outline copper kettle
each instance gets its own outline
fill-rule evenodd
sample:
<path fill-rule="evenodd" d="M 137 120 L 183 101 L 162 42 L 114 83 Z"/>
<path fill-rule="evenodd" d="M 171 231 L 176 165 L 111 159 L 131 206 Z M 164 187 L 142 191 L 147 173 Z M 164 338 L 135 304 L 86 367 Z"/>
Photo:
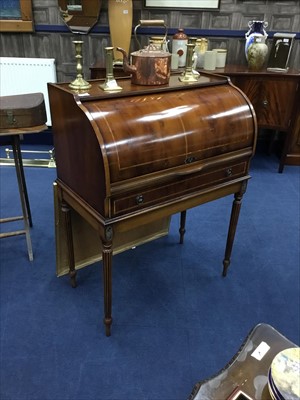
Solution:
<path fill-rule="evenodd" d="M 118 51 L 122 52 L 123 56 L 123 67 L 124 71 L 131 74 L 131 80 L 133 84 L 144 85 L 160 85 L 167 84 L 170 78 L 171 54 L 158 48 L 155 45 L 151 44 L 145 48 L 131 53 L 131 65 L 129 64 L 128 55 L 121 47 L 117 47 Z M 136 36 L 136 31 L 139 26 L 150 25 L 161 26 L 166 26 L 163 20 L 140 20 L 135 29 L 135 34 Z M 167 30 L 166 28 L 165 39 L 167 34 Z"/>

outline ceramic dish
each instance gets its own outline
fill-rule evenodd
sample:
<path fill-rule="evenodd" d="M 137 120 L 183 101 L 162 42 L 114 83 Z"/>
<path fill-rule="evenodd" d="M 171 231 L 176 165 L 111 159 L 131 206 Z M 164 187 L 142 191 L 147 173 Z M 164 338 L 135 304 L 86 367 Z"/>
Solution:
<path fill-rule="evenodd" d="M 299 400 L 300 398 L 300 348 L 289 348 L 291 349 L 286 349 L 277 354 L 273 360 L 269 372 L 269 383 L 270 393 L 274 396 L 276 400 Z"/>

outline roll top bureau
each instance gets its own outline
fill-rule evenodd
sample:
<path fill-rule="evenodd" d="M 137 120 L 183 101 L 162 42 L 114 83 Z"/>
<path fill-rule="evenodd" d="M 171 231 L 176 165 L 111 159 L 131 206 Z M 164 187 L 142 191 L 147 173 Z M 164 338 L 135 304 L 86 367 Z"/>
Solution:
<path fill-rule="evenodd" d="M 249 179 L 249 165 L 255 150 L 257 131 L 254 110 L 246 96 L 225 77 L 202 73 L 197 83 L 188 84 L 180 82 L 177 75 L 171 75 L 169 84 L 161 86 L 135 86 L 126 78 L 117 80 L 123 91 L 107 93 L 100 88 L 101 80 L 92 80 L 90 89 L 81 93 L 69 89 L 68 84 L 48 84 L 57 171 L 57 187 L 59 203 L 65 218 L 66 233 L 65 237 L 68 254 L 69 273 L 72 286 L 76 287 L 76 274 L 70 209 L 75 211 L 94 228 L 101 241 L 104 293 L 104 319 L 106 335 L 110 335 L 112 319 L 112 257 L 115 246 L 114 242 L 116 235 L 133 231 L 152 222 L 181 212 L 180 235 L 181 244 L 184 236 L 186 210 L 233 193 L 234 197 L 223 265 L 223 276 L 227 272 L 242 199 Z"/>

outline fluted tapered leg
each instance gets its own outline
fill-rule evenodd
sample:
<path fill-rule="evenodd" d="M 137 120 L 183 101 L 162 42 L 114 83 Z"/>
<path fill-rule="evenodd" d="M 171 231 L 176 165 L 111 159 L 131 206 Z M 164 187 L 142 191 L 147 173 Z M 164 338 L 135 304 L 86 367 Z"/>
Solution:
<path fill-rule="evenodd" d="M 111 335 L 112 313 L 112 240 L 113 232 L 111 227 L 106 227 L 105 234 L 105 240 L 102 240 L 102 245 L 103 247 L 102 252 L 103 274 L 104 298 L 104 321 L 106 333 L 106 337 Z"/>
<path fill-rule="evenodd" d="M 247 181 L 244 181 L 243 185 L 240 191 L 240 192 L 234 194 L 234 199 L 232 207 L 230 222 L 227 239 L 226 247 L 225 252 L 225 256 L 223 262 L 223 274 L 224 278 L 227 274 L 227 271 L 230 264 L 230 258 L 236 231 L 238 221 L 241 207 L 242 201 L 243 196 L 246 190 L 247 185 Z"/>
<path fill-rule="evenodd" d="M 74 288 L 77 286 L 76 280 L 76 276 L 77 272 L 75 268 L 74 246 L 73 243 L 72 225 L 71 218 L 71 211 L 69 206 L 64 202 L 62 202 L 61 209 L 63 213 L 66 228 L 67 244 L 68 257 L 69 265 L 69 274 L 71 286 Z"/>

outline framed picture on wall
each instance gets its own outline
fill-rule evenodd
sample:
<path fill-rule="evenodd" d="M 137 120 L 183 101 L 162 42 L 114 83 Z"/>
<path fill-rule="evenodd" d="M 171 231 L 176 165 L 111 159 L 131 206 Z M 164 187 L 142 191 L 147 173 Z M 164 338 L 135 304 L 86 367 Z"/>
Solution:
<path fill-rule="evenodd" d="M 219 9 L 220 4 L 220 0 L 144 0 L 144 4 L 146 8 L 161 8 L 184 9 L 215 10 Z"/>
<path fill-rule="evenodd" d="M 268 71 L 279 72 L 287 72 L 290 66 L 288 65 L 293 43 L 296 34 L 282 33 L 275 33 L 273 37 L 273 41 L 268 61 L 267 68 Z"/>
<path fill-rule="evenodd" d="M 33 32 L 34 28 L 33 20 L 32 5 L 32 0 L 1 0 L 0 13 L 0 32 Z"/>

